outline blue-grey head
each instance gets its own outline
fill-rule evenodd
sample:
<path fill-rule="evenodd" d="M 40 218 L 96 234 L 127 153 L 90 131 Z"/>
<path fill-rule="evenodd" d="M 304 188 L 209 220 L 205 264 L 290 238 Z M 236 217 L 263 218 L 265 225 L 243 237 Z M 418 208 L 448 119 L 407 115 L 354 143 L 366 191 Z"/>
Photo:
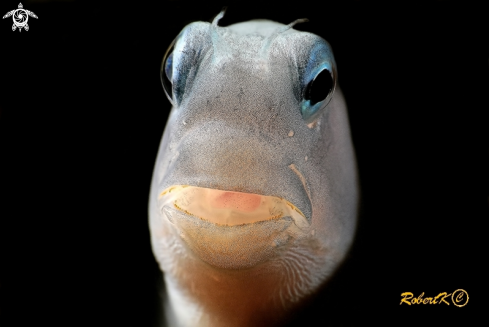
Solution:
<path fill-rule="evenodd" d="M 322 38 L 311 33 L 298 31 L 293 28 L 302 19 L 286 25 L 266 20 L 255 20 L 224 27 L 217 26 L 222 13 L 211 23 L 197 22 L 185 26 L 165 54 L 161 69 L 161 77 L 165 92 L 173 106 L 160 147 L 154 173 L 150 203 L 150 219 L 153 249 L 162 269 L 176 280 L 184 278 L 185 258 L 203 262 L 217 269 L 240 270 L 264 267 L 278 274 L 283 287 L 277 286 L 277 296 L 293 301 L 311 292 L 323 283 L 343 258 L 352 240 L 355 227 L 358 196 L 354 154 L 351 142 L 345 103 L 337 84 L 337 69 L 330 45 Z M 172 257 L 176 247 L 187 256 Z"/>

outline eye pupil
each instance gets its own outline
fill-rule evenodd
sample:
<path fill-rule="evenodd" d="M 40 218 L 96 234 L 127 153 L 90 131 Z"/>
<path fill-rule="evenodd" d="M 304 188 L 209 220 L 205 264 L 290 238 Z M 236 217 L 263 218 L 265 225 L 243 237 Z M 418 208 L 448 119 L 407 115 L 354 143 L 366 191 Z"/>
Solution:
<path fill-rule="evenodd" d="M 333 81 L 332 77 L 330 73 L 326 68 L 317 75 L 315 79 L 311 80 L 307 86 L 305 92 L 305 99 L 310 100 L 311 106 L 319 102 L 324 100 L 329 95 L 333 88 Z"/>
<path fill-rule="evenodd" d="M 165 73 L 167 77 L 170 82 L 172 81 L 172 71 L 173 57 L 173 53 L 171 53 L 166 61 L 165 66 Z"/>

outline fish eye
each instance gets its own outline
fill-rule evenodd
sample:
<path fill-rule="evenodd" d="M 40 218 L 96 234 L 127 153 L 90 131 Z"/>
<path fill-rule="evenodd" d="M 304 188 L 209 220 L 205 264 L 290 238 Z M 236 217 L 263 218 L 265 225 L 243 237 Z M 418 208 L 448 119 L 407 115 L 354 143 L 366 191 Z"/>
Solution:
<path fill-rule="evenodd" d="M 166 52 L 164 57 L 162 61 L 160 72 L 160 77 L 163 88 L 166 95 L 172 105 L 175 105 L 173 98 L 172 84 L 173 84 L 172 78 L 173 76 L 173 52 L 176 41 L 178 36 L 170 45 Z"/>
<path fill-rule="evenodd" d="M 330 45 L 324 39 L 317 37 L 312 43 L 308 51 L 305 52 L 307 57 L 304 58 L 305 65 L 300 69 L 300 85 L 301 89 L 300 100 L 300 109 L 303 119 L 308 125 L 313 122 L 323 113 L 333 96 L 337 80 L 336 64 L 334 58 Z"/>
<path fill-rule="evenodd" d="M 335 84 L 335 72 L 324 68 L 316 74 L 314 78 L 309 81 L 306 86 L 304 92 L 303 100 L 301 104 L 301 111 L 304 121 L 310 122 L 316 118 L 321 109 L 328 105 L 334 92 Z"/>
<path fill-rule="evenodd" d="M 195 78 L 200 66 L 202 59 L 207 51 L 212 48 L 212 42 L 209 36 L 209 28 L 208 23 L 201 22 L 199 23 L 193 23 L 184 28 L 172 42 L 166 52 L 161 64 L 160 73 L 161 82 L 166 95 L 174 107 L 178 107 L 185 98 L 186 95 L 189 95 Z"/>

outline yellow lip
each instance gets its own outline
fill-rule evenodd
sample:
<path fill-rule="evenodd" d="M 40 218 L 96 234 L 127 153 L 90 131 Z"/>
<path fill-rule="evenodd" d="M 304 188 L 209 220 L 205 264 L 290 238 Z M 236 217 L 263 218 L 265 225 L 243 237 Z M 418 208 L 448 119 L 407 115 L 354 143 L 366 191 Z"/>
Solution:
<path fill-rule="evenodd" d="M 213 223 L 218 225 L 229 226 L 248 224 L 263 221 L 277 219 L 288 216 L 292 217 L 298 227 L 303 228 L 307 228 L 309 224 L 305 216 L 298 208 L 288 201 L 278 197 L 238 192 L 228 191 L 185 185 L 174 185 L 161 192 L 159 196 L 159 200 L 161 207 L 169 205 L 187 214 Z"/>

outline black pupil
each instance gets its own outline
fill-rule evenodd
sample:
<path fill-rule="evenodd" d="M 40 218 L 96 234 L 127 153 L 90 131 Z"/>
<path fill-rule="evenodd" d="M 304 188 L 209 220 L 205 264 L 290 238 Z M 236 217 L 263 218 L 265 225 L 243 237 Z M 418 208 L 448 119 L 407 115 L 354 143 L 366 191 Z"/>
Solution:
<path fill-rule="evenodd" d="M 305 95 L 305 99 L 310 100 L 311 106 L 319 102 L 324 100 L 329 94 L 332 90 L 333 86 L 333 80 L 329 71 L 324 69 L 317 75 L 315 79 L 310 82 L 309 83 L 306 88 Z"/>

